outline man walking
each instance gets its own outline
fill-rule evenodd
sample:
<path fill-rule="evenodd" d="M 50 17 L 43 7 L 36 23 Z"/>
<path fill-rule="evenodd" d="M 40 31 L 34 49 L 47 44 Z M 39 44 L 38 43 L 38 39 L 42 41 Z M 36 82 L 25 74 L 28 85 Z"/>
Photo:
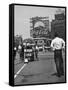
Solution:
<path fill-rule="evenodd" d="M 39 60 L 38 55 L 38 49 L 39 51 L 38 47 L 37 42 L 36 40 L 35 47 L 35 54 L 36 60 Z"/>
<path fill-rule="evenodd" d="M 54 54 L 54 58 L 56 66 L 57 74 L 58 77 L 62 77 L 60 76 L 64 75 L 64 71 L 63 62 L 62 53 L 62 49 L 66 48 L 65 47 L 65 43 L 63 39 L 61 37 L 60 39 L 57 33 L 55 33 L 55 38 L 52 40 L 51 45 L 52 50 L 53 48 Z"/>

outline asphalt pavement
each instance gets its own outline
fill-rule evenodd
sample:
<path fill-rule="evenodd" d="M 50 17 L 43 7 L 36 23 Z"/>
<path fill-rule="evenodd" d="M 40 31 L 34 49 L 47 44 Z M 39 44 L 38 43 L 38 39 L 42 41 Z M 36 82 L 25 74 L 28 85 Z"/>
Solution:
<path fill-rule="evenodd" d="M 65 82 L 65 75 L 60 77 L 60 78 L 55 75 L 56 69 L 54 61 L 54 53 L 52 52 L 39 52 L 38 56 L 39 58 L 39 60 L 34 59 L 36 60 L 32 62 L 30 62 L 26 65 L 25 66 L 19 73 L 15 79 L 15 81 L 14 79 L 15 85 L 19 85 L 32 84 L 41 84 L 46 83 L 44 84 L 53 83 Z M 16 74 L 21 68 L 24 64 L 23 60 L 21 60 L 19 55 L 17 52 L 16 57 L 16 58 L 14 62 L 14 74 Z M 64 68 L 64 72 L 65 70 L 65 53 L 63 53 Z"/>

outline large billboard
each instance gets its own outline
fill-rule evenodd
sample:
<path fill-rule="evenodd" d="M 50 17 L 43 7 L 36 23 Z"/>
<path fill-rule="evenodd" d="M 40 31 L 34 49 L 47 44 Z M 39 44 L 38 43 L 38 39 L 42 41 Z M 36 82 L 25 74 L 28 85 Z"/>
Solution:
<path fill-rule="evenodd" d="M 35 18 L 31 18 L 31 22 L 32 24 L 30 32 L 31 37 L 36 38 L 45 37 L 49 37 L 49 17 L 33 17 Z"/>

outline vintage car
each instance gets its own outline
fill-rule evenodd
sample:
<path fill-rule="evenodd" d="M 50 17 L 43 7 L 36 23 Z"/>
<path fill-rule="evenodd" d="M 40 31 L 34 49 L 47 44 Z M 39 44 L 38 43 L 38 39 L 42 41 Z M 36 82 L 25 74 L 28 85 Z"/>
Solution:
<path fill-rule="evenodd" d="M 34 61 L 34 55 L 33 44 L 30 44 L 28 42 L 24 48 L 24 57 L 28 59 L 28 61 Z"/>
<path fill-rule="evenodd" d="M 24 40 L 24 44 L 23 42 L 24 48 L 24 60 L 27 59 L 28 59 L 28 63 L 30 61 L 34 61 L 34 48 L 33 50 L 34 46 L 34 43 L 32 39 L 28 39 Z"/>

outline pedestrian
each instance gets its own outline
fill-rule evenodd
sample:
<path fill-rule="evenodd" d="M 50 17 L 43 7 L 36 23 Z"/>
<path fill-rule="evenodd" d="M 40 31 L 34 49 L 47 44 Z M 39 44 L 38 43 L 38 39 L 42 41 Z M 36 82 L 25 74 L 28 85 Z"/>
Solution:
<path fill-rule="evenodd" d="M 24 60 L 24 45 L 22 45 L 22 52 L 21 50 L 22 56 L 22 60 Z"/>
<path fill-rule="evenodd" d="M 24 46 L 22 45 L 20 45 L 18 46 L 20 57 L 21 60 L 24 60 Z"/>
<path fill-rule="evenodd" d="M 14 59 L 15 59 L 17 50 L 17 48 L 18 47 L 14 46 L 14 53 L 13 51 L 14 55 Z"/>
<path fill-rule="evenodd" d="M 34 44 L 32 47 L 32 54 L 31 58 L 32 56 L 32 61 L 36 60 L 35 59 L 34 54 Z"/>
<path fill-rule="evenodd" d="M 24 45 L 22 43 L 20 51 L 20 58 L 23 62 L 24 58 Z"/>
<path fill-rule="evenodd" d="M 35 46 L 35 54 L 36 60 L 40 60 L 38 58 L 38 49 L 39 51 L 38 46 L 36 41 Z"/>
<path fill-rule="evenodd" d="M 57 74 L 58 77 L 62 77 L 60 76 L 64 75 L 64 69 L 63 62 L 62 51 L 65 47 L 65 41 L 61 38 L 59 38 L 58 33 L 55 33 L 55 38 L 52 40 L 51 45 L 52 50 L 53 48 L 54 54 L 54 58 L 56 66 Z"/>

